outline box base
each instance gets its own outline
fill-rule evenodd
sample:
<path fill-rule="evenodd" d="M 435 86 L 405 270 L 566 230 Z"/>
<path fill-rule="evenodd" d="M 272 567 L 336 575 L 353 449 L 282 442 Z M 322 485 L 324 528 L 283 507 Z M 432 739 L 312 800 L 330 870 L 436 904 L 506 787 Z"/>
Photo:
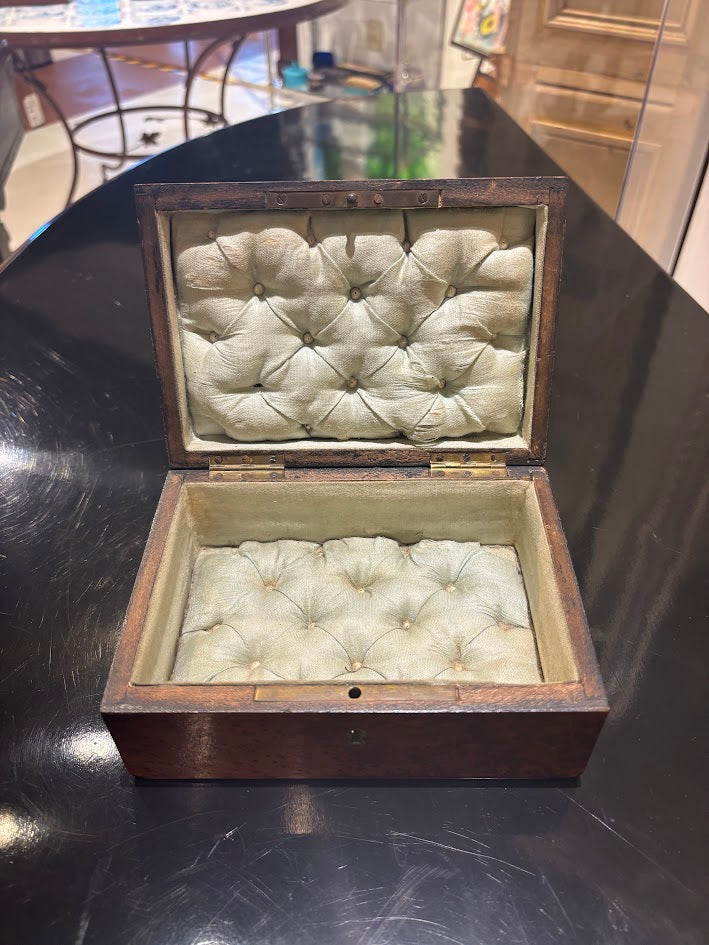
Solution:
<path fill-rule="evenodd" d="M 102 712 L 130 773 L 143 778 L 337 779 L 574 778 L 582 772 L 608 711 L 572 569 L 544 472 L 524 469 L 513 479 L 440 483 L 406 474 L 400 479 L 340 481 L 303 475 L 302 481 L 213 483 L 202 472 L 170 473 L 153 526 L 102 705 Z M 446 679 L 429 682 L 292 682 L 183 683 L 169 681 L 188 600 L 192 572 L 201 548 L 288 539 L 322 543 L 347 537 L 355 521 L 361 537 L 384 534 L 402 544 L 425 540 L 513 544 L 519 555 L 545 682 L 529 684 L 489 684 Z"/>

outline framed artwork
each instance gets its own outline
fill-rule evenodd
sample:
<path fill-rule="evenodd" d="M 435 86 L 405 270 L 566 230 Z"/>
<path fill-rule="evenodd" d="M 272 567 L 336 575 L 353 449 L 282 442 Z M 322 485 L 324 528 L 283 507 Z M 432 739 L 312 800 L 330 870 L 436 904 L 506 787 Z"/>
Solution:
<path fill-rule="evenodd" d="M 451 42 L 455 45 L 485 57 L 504 52 L 504 46 L 508 25 L 510 6 L 510 0 L 463 0 L 457 19 Z"/>

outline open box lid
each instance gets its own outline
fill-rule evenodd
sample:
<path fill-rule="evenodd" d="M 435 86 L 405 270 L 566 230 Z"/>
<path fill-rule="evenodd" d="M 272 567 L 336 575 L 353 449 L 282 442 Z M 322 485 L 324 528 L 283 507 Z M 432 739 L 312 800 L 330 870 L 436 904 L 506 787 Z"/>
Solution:
<path fill-rule="evenodd" d="M 567 181 L 563 178 L 504 178 L 445 181 L 350 181 L 140 185 L 136 187 L 155 351 L 161 386 L 170 462 L 173 467 L 234 467 L 427 465 L 440 460 L 476 465 L 541 463 L 544 459 Z"/>

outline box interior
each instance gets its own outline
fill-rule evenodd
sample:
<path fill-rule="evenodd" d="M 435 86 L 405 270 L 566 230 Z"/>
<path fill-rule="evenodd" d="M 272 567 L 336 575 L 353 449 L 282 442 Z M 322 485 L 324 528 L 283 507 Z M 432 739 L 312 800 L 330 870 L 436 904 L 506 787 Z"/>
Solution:
<path fill-rule="evenodd" d="M 504 207 L 397 210 L 172 211 L 159 214 L 160 241 L 166 280 L 168 327 L 173 353 L 182 437 L 188 454 L 272 449 L 275 442 L 292 450 L 404 450 L 419 447 L 478 449 L 525 449 L 530 442 L 548 207 Z"/>
<path fill-rule="evenodd" d="M 535 684 L 542 681 L 524 586 L 513 546 L 424 540 L 408 546 L 384 537 L 351 537 L 320 542 L 303 541 L 245 542 L 234 548 L 203 548 L 198 554 L 171 679 L 175 682 L 392 682 L 450 681 Z"/>
<path fill-rule="evenodd" d="M 385 682 L 547 683 L 576 681 L 578 675 L 538 500 L 531 480 L 447 481 L 398 479 L 351 481 L 223 482 L 185 481 L 167 537 L 132 674 L 133 685 L 175 682 L 233 684 L 290 681 Z M 294 608 L 321 607 L 324 597 L 337 605 L 311 619 L 291 619 Z M 472 649 L 461 646 L 482 631 Z M 239 580 L 247 593 L 240 599 Z M 363 543 L 350 539 L 381 539 Z"/>

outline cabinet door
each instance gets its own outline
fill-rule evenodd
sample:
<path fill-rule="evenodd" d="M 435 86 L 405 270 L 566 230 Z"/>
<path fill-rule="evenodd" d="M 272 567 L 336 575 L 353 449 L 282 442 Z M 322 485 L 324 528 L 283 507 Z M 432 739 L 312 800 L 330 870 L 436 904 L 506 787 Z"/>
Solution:
<path fill-rule="evenodd" d="M 507 49 L 501 61 L 500 102 L 531 135 L 611 214 L 615 213 L 649 72 L 664 0 L 513 0 Z M 695 0 L 680 0 L 671 4 L 663 35 L 675 45 L 685 44 Z"/>

